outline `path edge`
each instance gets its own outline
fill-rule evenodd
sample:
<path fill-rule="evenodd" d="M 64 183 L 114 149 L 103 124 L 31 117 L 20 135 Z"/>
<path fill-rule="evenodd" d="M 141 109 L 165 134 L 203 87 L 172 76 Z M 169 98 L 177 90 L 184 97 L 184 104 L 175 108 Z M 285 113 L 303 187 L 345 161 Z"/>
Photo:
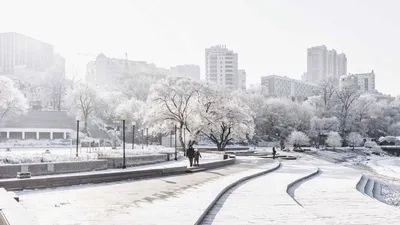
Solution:
<path fill-rule="evenodd" d="M 317 167 L 315 171 L 307 175 L 297 179 L 289 184 L 287 186 L 286 192 L 299 206 L 303 207 L 295 198 L 294 193 L 295 189 L 293 190 L 293 194 L 294 195 L 290 194 L 289 190 L 297 184 L 302 182 L 319 174 L 321 171 L 319 167 Z"/>
<path fill-rule="evenodd" d="M 270 168 L 264 171 L 244 177 L 230 184 L 223 189 L 214 199 L 203 212 L 199 218 L 197 220 L 194 225 L 200 225 L 203 221 L 207 215 L 212 209 L 216 203 L 220 200 L 221 197 L 229 191 L 229 190 L 238 185 L 241 183 L 256 177 L 261 176 L 268 173 L 272 172 L 280 168 L 281 166 L 281 162 L 278 161 L 278 164 L 272 168 Z"/>

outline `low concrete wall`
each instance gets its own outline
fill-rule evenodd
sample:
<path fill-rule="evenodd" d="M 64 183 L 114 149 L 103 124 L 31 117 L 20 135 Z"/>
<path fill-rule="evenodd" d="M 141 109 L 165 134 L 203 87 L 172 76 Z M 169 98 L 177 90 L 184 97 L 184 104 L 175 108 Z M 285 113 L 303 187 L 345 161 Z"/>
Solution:
<path fill-rule="evenodd" d="M 57 174 L 71 173 L 82 172 L 97 170 L 103 170 L 107 169 L 107 160 L 95 160 L 91 161 L 56 162 L 52 163 L 43 163 L 21 164 L 14 164 L 0 165 L 0 178 L 4 179 L 5 178 L 15 178 L 18 172 L 30 172 L 32 176 L 48 175 Z"/>
<path fill-rule="evenodd" d="M 212 169 L 225 166 L 234 164 L 235 163 L 235 159 L 233 158 L 229 158 L 231 159 L 228 159 L 220 161 L 211 162 L 200 164 L 200 167 L 207 169 Z"/>
<path fill-rule="evenodd" d="M 180 174 L 184 174 L 188 168 L 186 166 L 182 166 L 178 167 L 159 169 L 138 170 L 132 171 L 123 171 L 103 173 L 89 174 L 81 174 L 68 176 L 54 177 L 45 177 L 25 179 L 12 179 L 0 180 L 0 186 L 4 188 L 8 191 L 14 191 L 28 189 L 36 189 L 51 188 L 76 185 L 112 182 L 134 179 L 151 178 Z"/>
<path fill-rule="evenodd" d="M 127 167 L 138 166 L 157 163 L 163 162 L 174 159 L 174 154 L 155 154 L 153 155 L 146 155 L 130 156 L 126 157 L 126 165 Z M 102 156 L 98 158 L 101 159 L 107 160 L 107 167 L 110 168 L 122 168 L 123 162 L 123 157 L 108 157 Z"/>

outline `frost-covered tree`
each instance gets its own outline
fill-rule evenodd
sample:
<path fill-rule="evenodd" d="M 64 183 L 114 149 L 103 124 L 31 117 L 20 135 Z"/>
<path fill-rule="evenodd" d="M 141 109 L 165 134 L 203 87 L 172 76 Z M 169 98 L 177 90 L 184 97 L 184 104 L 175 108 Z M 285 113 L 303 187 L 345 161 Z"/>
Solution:
<path fill-rule="evenodd" d="M 120 78 L 117 87 L 116 85 L 116 90 L 122 93 L 122 94 L 126 99 L 130 99 L 134 98 L 141 101 L 146 101 L 150 92 L 150 86 L 156 83 L 164 77 L 162 76 L 157 76 L 150 74 L 139 73 L 137 74 L 123 74 Z"/>
<path fill-rule="evenodd" d="M 351 86 L 344 86 L 338 91 L 336 96 L 338 100 L 337 109 L 336 111 L 337 117 L 339 121 L 339 134 L 344 138 L 349 134 L 347 133 L 351 132 L 353 120 L 354 118 L 354 113 L 353 108 L 356 103 L 359 96 L 359 91 L 355 88 Z"/>
<path fill-rule="evenodd" d="M 310 134 L 313 135 L 317 136 L 319 139 L 319 141 L 317 147 L 319 147 L 319 144 L 322 144 L 322 135 L 328 134 L 329 132 L 338 130 L 339 122 L 336 117 L 327 118 L 323 118 L 313 117 L 311 120 L 311 129 Z"/>
<path fill-rule="evenodd" d="M 145 108 L 145 102 L 133 98 L 131 99 L 123 102 L 119 104 L 116 108 L 116 115 L 120 118 L 125 116 L 126 120 L 133 121 L 139 124 L 142 123 L 142 120 L 144 116 Z"/>
<path fill-rule="evenodd" d="M 338 134 L 340 133 L 334 132 L 330 132 L 328 135 L 328 137 L 326 141 L 326 142 L 329 146 L 334 148 L 335 149 L 336 147 L 340 147 L 342 144 L 342 139 L 340 135 Z"/>
<path fill-rule="evenodd" d="M 397 123 L 390 125 L 388 129 L 388 135 L 392 136 L 396 136 L 396 137 L 400 136 L 400 122 L 397 122 Z"/>
<path fill-rule="evenodd" d="M 201 134 L 205 136 L 217 145 L 218 150 L 223 151 L 227 144 L 233 140 L 245 139 L 253 136 L 254 128 L 254 121 L 249 107 L 239 98 L 222 90 L 214 89 L 202 94 L 204 95 L 199 99 L 199 107 L 200 107 L 198 120 L 202 121 L 197 129 Z"/>
<path fill-rule="evenodd" d="M 83 119 L 84 123 L 84 132 L 87 133 L 88 121 L 89 118 L 94 115 L 95 112 L 100 103 L 100 99 L 98 97 L 98 93 L 95 87 L 90 84 L 86 83 L 77 83 L 72 89 L 68 91 L 66 98 L 67 105 L 69 109 L 71 115 L 79 115 Z"/>
<path fill-rule="evenodd" d="M 293 131 L 288 138 L 289 143 L 293 145 L 294 147 L 294 148 L 309 144 L 309 140 L 310 140 L 308 136 L 304 133 L 300 131 Z"/>
<path fill-rule="evenodd" d="M 359 146 L 363 143 L 363 139 L 361 135 L 359 133 L 355 132 L 351 132 L 348 137 L 347 139 L 350 145 L 350 147 L 351 145 L 354 151 L 355 146 Z"/>
<path fill-rule="evenodd" d="M 20 91 L 15 87 L 14 82 L 10 79 L 4 76 L 0 76 L 0 121 L 4 119 L 23 114 L 27 111 L 28 107 L 28 104 L 26 99 Z"/>
<path fill-rule="evenodd" d="M 117 91 L 107 91 L 103 91 L 98 93 L 98 103 L 96 107 L 96 109 L 97 109 L 95 113 L 97 117 L 102 119 L 106 124 L 110 124 L 114 122 L 113 121 L 121 119 L 121 115 L 117 113 L 117 109 L 119 105 L 127 102 L 128 100 L 124 97 L 122 93 Z"/>
<path fill-rule="evenodd" d="M 150 126 L 160 126 L 160 124 L 177 125 L 179 130 L 179 140 L 184 150 L 186 149 L 183 134 L 184 128 L 191 132 L 190 125 L 190 117 L 194 112 L 194 108 L 197 104 L 197 95 L 204 85 L 203 84 L 186 78 L 168 77 L 158 82 L 150 87 L 150 94 L 147 100 L 148 109 L 146 111 L 145 123 Z M 173 126 L 169 128 L 172 130 Z"/>
<path fill-rule="evenodd" d="M 319 100 L 319 102 L 321 105 L 321 110 L 320 112 L 322 117 L 328 117 L 332 116 L 335 97 L 335 94 L 337 90 L 337 83 L 338 82 L 331 78 L 320 84 L 320 85 L 316 92 L 316 95 Z"/>
<path fill-rule="evenodd" d="M 366 129 L 368 121 L 368 120 L 373 114 L 375 110 L 374 108 L 376 104 L 376 99 L 373 95 L 369 94 L 362 94 L 357 100 L 355 104 L 353 112 L 354 114 L 354 126 L 356 131 L 365 135 L 366 133 Z"/>

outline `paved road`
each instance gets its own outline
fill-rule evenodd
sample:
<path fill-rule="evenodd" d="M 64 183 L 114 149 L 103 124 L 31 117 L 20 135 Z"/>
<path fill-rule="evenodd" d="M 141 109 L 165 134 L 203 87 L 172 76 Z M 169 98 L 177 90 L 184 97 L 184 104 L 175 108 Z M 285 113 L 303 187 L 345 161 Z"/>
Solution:
<path fill-rule="evenodd" d="M 210 202 L 210 199 L 229 183 L 246 175 L 260 171 L 260 169 L 254 169 L 262 165 L 271 166 L 272 160 L 245 158 L 239 164 L 205 172 L 171 177 L 95 185 L 88 185 L 65 188 L 51 189 L 27 192 L 21 196 L 20 204 L 35 216 L 39 223 L 45 225 L 50 224 L 54 225 L 63 224 L 94 224 L 98 225 L 107 224 L 174 224 L 193 224 L 200 214 Z"/>
<path fill-rule="evenodd" d="M 302 166 L 302 161 L 292 162 L 284 161 L 281 168 L 275 171 L 244 183 L 235 189 L 226 194 L 206 218 L 203 225 L 252 224 L 291 224 L 295 225 L 302 224 L 310 224 L 320 225 L 325 223 L 322 220 L 307 211 L 296 203 L 287 193 L 287 185 L 296 180 L 314 172 L 317 168 L 308 166 Z"/>

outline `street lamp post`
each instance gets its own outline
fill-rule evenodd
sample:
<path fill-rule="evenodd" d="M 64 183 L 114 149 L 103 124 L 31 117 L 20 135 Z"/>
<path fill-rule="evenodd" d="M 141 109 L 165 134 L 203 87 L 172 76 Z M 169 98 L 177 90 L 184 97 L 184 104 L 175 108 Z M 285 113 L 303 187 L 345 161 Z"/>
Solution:
<path fill-rule="evenodd" d="M 175 123 L 174 129 L 175 133 L 174 131 L 175 135 L 175 158 L 174 158 L 176 162 L 177 160 L 177 126 Z"/>
<path fill-rule="evenodd" d="M 123 130 L 122 134 L 123 136 L 122 140 L 123 138 L 123 162 L 122 169 L 125 169 L 126 167 L 126 163 L 125 148 L 125 117 L 122 117 L 122 122 Z"/>
<path fill-rule="evenodd" d="M 146 128 L 146 145 L 148 148 L 148 141 L 149 143 L 148 136 L 148 128 Z"/>
<path fill-rule="evenodd" d="M 76 157 L 78 157 L 79 145 L 78 147 L 79 143 L 79 126 L 80 118 L 77 114 L 76 118 L 77 124 L 76 132 L 77 132 L 76 147 Z"/>
<path fill-rule="evenodd" d="M 132 125 L 132 134 L 133 132 L 132 139 L 132 151 L 134 148 L 134 142 L 135 138 L 134 140 L 135 134 L 135 126 L 136 124 L 133 120 Z"/>
<path fill-rule="evenodd" d="M 144 128 L 141 129 L 142 135 L 142 150 L 144 147 Z"/>

